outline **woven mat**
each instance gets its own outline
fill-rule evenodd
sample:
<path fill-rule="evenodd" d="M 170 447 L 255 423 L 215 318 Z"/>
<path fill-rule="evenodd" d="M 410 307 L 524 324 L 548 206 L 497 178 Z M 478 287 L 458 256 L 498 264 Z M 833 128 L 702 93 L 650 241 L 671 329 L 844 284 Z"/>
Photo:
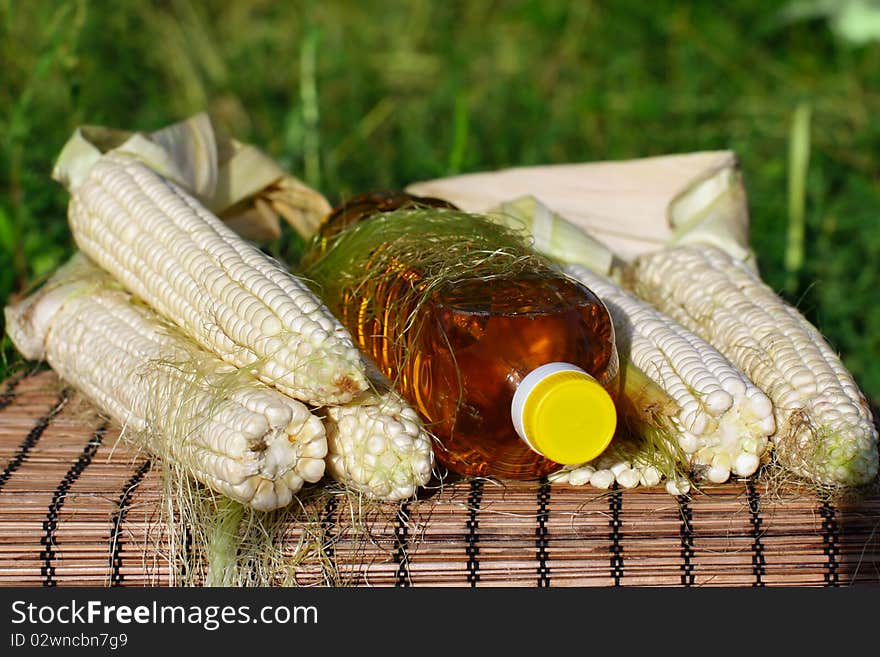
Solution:
<path fill-rule="evenodd" d="M 715 586 L 880 584 L 880 494 L 830 504 L 805 489 L 768 492 L 762 485 L 733 483 L 709 488 L 686 497 L 672 498 L 662 490 L 598 491 L 565 485 L 474 480 L 448 483 L 420 500 L 379 506 L 354 527 L 343 496 L 319 496 L 321 507 L 314 510 L 326 548 L 310 555 L 299 553 L 294 568 L 297 585 L 449 586 Z M 118 430 L 103 424 L 76 395 L 66 392 L 50 371 L 0 382 L 0 585 L 163 585 L 171 582 L 166 538 L 157 519 L 160 487 L 158 468 L 146 457 L 117 442 Z M 302 549 L 305 528 L 292 523 L 285 537 L 285 555 Z"/>

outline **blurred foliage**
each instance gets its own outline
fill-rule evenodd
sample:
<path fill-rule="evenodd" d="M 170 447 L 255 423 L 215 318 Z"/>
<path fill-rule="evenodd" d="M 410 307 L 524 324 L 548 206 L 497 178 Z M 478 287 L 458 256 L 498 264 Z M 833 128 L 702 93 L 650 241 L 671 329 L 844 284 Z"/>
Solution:
<path fill-rule="evenodd" d="M 876 0 L 792 0 L 780 11 L 783 19 L 793 21 L 807 20 L 819 17 L 827 18 L 831 28 L 839 37 L 854 44 L 862 44 L 873 40 L 880 41 L 880 1 Z"/>
<path fill-rule="evenodd" d="M 876 403 L 880 393 L 880 137 L 880 42 L 846 39 L 828 25 L 834 12 L 790 9 L 792 3 L 740 0 L 719 11 L 714 3 L 628 0 L 413 1 L 273 2 L 269 0 L 118 2 L 108 0 L 0 1 L 0 302 L 56 267 L 72 250 L 64 219 L 66 195 L 49 177 L 54 157 L 74 127 L 85 122 L 147 131 L 207 108 L 222 128 L 263 148 L 334 201 L 358 191 L 401 186 L 412 180 L 503 166 L 634 157 L 706 149 L 732 149 L 739 153 L 750 196 L 753 243 L 765 278 L 820 326 Z M 788 155 L 795 111 L 809 106 L 809 163 L 796 207 L 803 207 L 802 257 L 791 272 L 785 266 L 789 196 Z M 297 245 L 288 235 L 273 247 L 288 257 Z M 0 375 L 13 366 L 0 359 Z"/>

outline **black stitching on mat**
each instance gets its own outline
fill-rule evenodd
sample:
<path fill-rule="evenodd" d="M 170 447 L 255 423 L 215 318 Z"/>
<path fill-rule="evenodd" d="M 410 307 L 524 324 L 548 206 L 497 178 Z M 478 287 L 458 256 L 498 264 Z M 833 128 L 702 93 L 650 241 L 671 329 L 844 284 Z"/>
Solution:
<path fill-rule="evenodd" d="M 760 515 L 761 505 L 760 493 L 756 489 L 751 478 L 747 483 L 748 500 L 750 512 L 750 522 L 752 529 L 752 566 L 755 579 L 753 587 L 765 587 L 763 577 L 766 573 L 766 561 L 764 553 L 764 548 L 761 539 L 763 532 L 762 526 L 763 522 Z"/>
<path fill-rule="evenodd" d="M 326 579 L 330 579 L 332 574 L 336 572 L 336 558 L 335 545 L 336 539 L 333 533 L 336 526 L 336 515 L 338 508 L 338 497 L 332 494 L 328 499 L 324 507 L 324 515 L 321 521 L 321 526 L 322 538 L 321 543 L 324 547 L 324 555 L 327 561 L 322 561 L 322 566 Z"/>
<path fill-rule="evenodd" d="M 178 566 L 178 575 L 179 581 L 187 581 L 190 572 L 194 567 L 194 563 L 193 558 L 194 554 L 193 545 L 193 536 L 191 526 L 187 523 L 183 523 L 183 532 L 184 538 L 183 551 L 185 558 L 181 560 Z M 120 564 L 121 567 L 121 559 Z"/>
<path fill-rule="evenodd" d="M 479 526 L 479 514 L 484 487 L 483 480 L 475 479 L 471 481 L 467 502 L 469 513 L 469 517 L 466 523 L 467 533 L 465 537 L 465 550 L 468 558 L 467 565 L 467 581 L 470 587 L 475 587 L 480 579 L 479 570 L 479 536 L 478 532 Z"/>
<path fill-rule="evenodd" d="M 681 516 L 680 534 L 681 544 L 681 556 L 682 560 L 681 569 L 681 585 L 687 587 L 693 586 L 695 578 L 694 573 L 694 566 L 691 560 L 694 555 L 694 538 L 692 522 L 693 518 L 688 495 L 680 495 L 678 498 Z"/>
<path fill-rule="evenodd" d="M 549 518 L 549 508 L 551 493 L 551 485 L 545 480 L 538 489 L 537 499 L 538 503 L 537 515 L 536 542 L 538 566 L 537 570 L 538 580 L 537 587 L 550 587 L 550 568 L 548 564 L 549 558 L 548 548 L 549 544 L 548 531 L 546 524 Z"/>
<path fill-rule="evenodd" d="M 611 576 L 613 578 L 615 586 L 621 586 L 621 581 L 624 575 L 624 564 L 622 538 L 622 534 L 621 530 L 622 526 L 621 516 L 622 506 L 622 492 L 615 483 L 612 491 L 609 496 L 609 509 L 611 516 L 609 522 L 611 530 L 610 538 L 611 542 L 610 550 L 611 554 L 610 562 Z"/>
<path fill-rule="evenodd" d="M 11 404 L 14 400 L 16 396 L 15 390 L 22 380 L 26 377 L 24 373 L 18 373 L 7 380 L 5 387 L 2 393 L 0 393 L 0 410 L 2 410 Z"/>
<path fill-rule="evenodd" d="M 121 573 L 122 526 L 125 521 L 135 490 L 152 467 L 153 463 L 148 457 L 137 469 L 124 486 L 117 503 L 117 507 L 112 518 L 110 538 L 111 544 L 111 586 L 120 586 L 125 578 Z"/>
<path fill-rule="evenodd" d="M 0 491 L 2 489 L 14 473 L 25 461 L 29 453 L 39 441 L 52 419 L 63 407 L 67 400 L 68 391 L 64 390 L 60 395 L 56 404 L 47 414 L 39 418 L 20 445 L 16 453 L 0 475 Z"/>
<path fill-rule="evenodd" d="M 411 583 L 408 565 L 408 524 L 410 517 L 410 510 L 408 501 L 404 501 L 400 505 L 397 512 L 398 523 L 395 529 L 395 547 L 394 562 L 398 564 L 396 587 L 409 587 Z"/>
<path fill-rule="evenodd" d="M 66 500 L 67 494 L 72 486 L 90 464 L 95 454 L 101 445 L 107 429 L 106 423 L 99 426 L 84 447 L 78 459 L 69 469 L 57 487 L 48 508 L 46 519 L 43 523 L 43 529 L 45 533 L 41 540 L 44 549 L 41 555 L 45 565 L 41 567 L 41 574 L 44 578 L 43 586 L 56 586 L 55 573 L 55 568 L 52 563 L 56 556 L 55 551 L 56 543 L 55 536 L 60 512 Z"/>
<path fill-rule="evenodd" d="M 819 510 L 822 518 L 822 530 L 823 552 L 827 557 L 827 561 L 825 565 L 824 580 L 826 586 L 839 586 L 839 566 L 838 559 L 840 552 L 840 544 L 839 529 L 836 517 L 836 508 L 826 500 L 822 502 Z"/>

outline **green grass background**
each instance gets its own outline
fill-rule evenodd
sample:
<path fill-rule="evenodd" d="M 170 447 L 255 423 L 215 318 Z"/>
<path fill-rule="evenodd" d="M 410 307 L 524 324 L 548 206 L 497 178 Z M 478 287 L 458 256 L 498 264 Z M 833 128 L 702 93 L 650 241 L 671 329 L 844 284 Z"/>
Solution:
<path fill-rule="evenodd" d="M 264 0 L 202 2 L 0 1 L 0 304 L 63 262 L 72 248 L 65 221 L 66 193 L 49 178 L 54 158 L 74 127 L 86 123 L 151 130 L 205 109 L 228 132 L 259 145 L 334 201 L 353 192 L 401 186 L 412 180 L 513 165 L 624 158 L 706 149 L 734 149 L 740 156 L 750 199 L 753 241 L 764 277 L 821 328 L 876 404 L 880 397 L 880 42 L 854 43 L 841 38 L 824 16 L 794 16 L 785 3 L 760 0 L 713 2 L 547 0 L 446 2 L 271 2 Z M 8 342 L 2 348 L 0 378 L 18 366 Z M 790 166 L 790 151 L 809 154 L 808 166 Z M 789 246 L 789 221 L 804 230 Z M 275 248 L 286 253 L 292 242 L 284 238 Z M 804 258 L 785 260 L 788 246 Z"/>

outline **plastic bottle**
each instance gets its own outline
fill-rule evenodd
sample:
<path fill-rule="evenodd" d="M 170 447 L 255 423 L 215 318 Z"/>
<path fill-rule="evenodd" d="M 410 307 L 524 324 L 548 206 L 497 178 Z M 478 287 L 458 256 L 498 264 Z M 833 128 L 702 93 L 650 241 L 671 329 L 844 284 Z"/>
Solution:
<path fill-rule="evenodd" d="M 316 276 L 326 302 L 348 328 L 361 348 L 371 357 L 421 415 L 440 443 L 435 448 L 436 460 L 458 474 L 520 479 L 536 479 L 559 468 L 559 464 L 574 464 L 592 460 L 607 447 L 615 431 L 617 416 L 613 398 L 619 367 L 612 322 L 604 305 L 589 289 L 562 274 L 546 269 L 456 280 L 413 295 L 425 282 L 416 264 L 394 259 L 383 261 L 382 270 L 352 286 L 333 279 L 332 269 Z M 411 206 L 451 207 L 446 202 L 400 194 L 374 194 L 358 197 L 335 209 L 323 222 L 315 249 L 306 254 L 305 262 L 319 262 L 328 245 L 352 223 L 378 220 L 379 214 Z M 381 247 L 349 256 L 378 262 Z M 431 244 L 431 227 L 417 226 L 418 238 Z M 467 253 L 478 267 L 486 252 Z M 308 266 L 306 276 L 322 271 Z M 397 214 L 381 215 L 384 221 L 393 219 Z"/>

